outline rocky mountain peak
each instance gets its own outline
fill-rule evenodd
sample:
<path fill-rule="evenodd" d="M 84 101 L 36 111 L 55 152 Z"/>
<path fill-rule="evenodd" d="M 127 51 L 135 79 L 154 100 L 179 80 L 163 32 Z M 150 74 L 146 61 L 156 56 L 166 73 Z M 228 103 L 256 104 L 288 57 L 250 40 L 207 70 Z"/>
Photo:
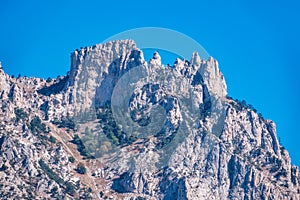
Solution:
<path fill-rule="evenodd" d="M 119 40 L 75 50 L 71 56 L 71 69 L 67 75 L 48 80 L 24 77 L 12 78 L 0 70 L 0 197 L 4 199 L 32 199 L 36 198 L 59 199 L 126 199 L 130 200 L 147 199 L 267 199 L 274 200 L 281 199 L 298 200 L 300 193 L 300 177 L 298 167 L 291 165 L 291 160 L 288 153 L 277 139 L 275 123 L 270 120 L 266 120 L 244 101 L 234 100 L 228 96 L 225 79 L 219 68 L 218 61 L 211 57 L 207 60 L 201 59 L 198 53 L 194 52 L 190 61 L 178 58 L 172 66 L 162 66 L 160 54 L 155 52 L 149 63 L 145 62 L 143 53 L 132 40 Z"/>
<path fill-rule="evenodd" d="M 227 95 L 227 86 L 225 80 L 225 79 L 222 73 L 219 69 L 218 61 L 211 57 L 208 57 L 210 58 L 206 61 L 203 61 L 199 70 L 200 73 L 203 78 L 204 82 L 207 86 L 209 91 L 210 91 L 214 94 L 220 97 L 226 97 Z"/>
<path fill-rule="evenodd" d="M 75 107 L 75 112 L 83 111 L 87 109 L 97 101 L 100 101 L 100 104 L 104 103 L 110 100 L 112 90 L 118 79 L 127 71 L 131 68 L 145 63 L 142 51 L 136 48 L 136 45 L 133 40 L 118 40 L 103 44 L 95 45 L 90 47 L 86 47 L 75 51 L 71 56 L 71 66 L 69 82 L 69 90 L 70 94 L 68 98 L 76 105 L 78 101 L 78 107 Z"/>
<path fill-rule="evenodd" d="M 5 73 L 2 67 L 1 62 L 0 63 L 0 97 L 4 98 L 8 98 L 8 94 L 10 90 L 10 86 L 9 82 L 10 76 Z"/>
<path fill-rule="evenodd" d="M 161 62 L 161 58 L 158 52 L 156 51 L 155 51 L 152 58 L 150 59 L 149 64 L 152 65 L 159 65 L 159 67 L 162 63 Z"/>
<path fill-rule="evenodd" d="M 201 62 L 201 59 L 198 53 L 199 52 L 193 52 L 190 62 L 191 64 L 196 66 L 200 66 Z"/>
<path fill-rule="evenodd" d="M 70 81 L 70 85 L 73 85 L 77 76 L 81 76 L 79 75 L 82 70 L 86 71 L 93 70 L 97 67 L 97 73 L 101 73 L 104 72 L 108 73 L 108 66 L 114 61 L 118 59 L 125 59 L 133 49 L 136 49 L 136 43 L 132 40 L 117 40 L 115 41 L 109 42 L 102 44 L 98 44 L 96 45 L 75 50 L 71 55 L 71 60 Z M 82 69 L 82 67 L 83 66 L 86 68 Z"/>

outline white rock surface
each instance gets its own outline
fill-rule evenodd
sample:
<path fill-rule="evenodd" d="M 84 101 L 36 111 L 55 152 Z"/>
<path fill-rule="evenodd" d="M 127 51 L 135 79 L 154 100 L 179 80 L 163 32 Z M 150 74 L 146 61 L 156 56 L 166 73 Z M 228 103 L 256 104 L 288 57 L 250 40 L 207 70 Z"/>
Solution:
<path fill-rule="evenodd" d="M 31 199 L 35 198 L 62 199 L 106 199 L 218 199 L 288 199 L 298 200 L 300 192 L 300 177 L 298 167 L 292 165 L 287 151 L 279 144 L 276 134 L 276 125 L 270 120 L 266 120 L 243 102 L 236 101 L 227 97 L 227 87 L 217 61 L 212 58 L 205 60 L 201 59 L 197 52 L 193 53 L 190 61 L 177 59 L 173 67 L 162 66 L 160 56 L 156 51 L 149 63 L 145 63 L 142 51 L 138 49 L 133 40 L 121 40 L 75 50 L 71 57 L 72 61 L 70 72 L 65 76 L 49 81 L 37 78 L 13 78 L 4 73 L 0 66 L 0 196 L 4 199 Z M 112 124 L 112 114 L 96 119 L 96 112 L 104 112 L 107 108 L 103 105 L 109 105 L 113 91 L 123 76 L 129 71 L 141 67 L 145 72 L 146 77 L 138 81 L 128 103 L 131 120 L 146 126 L 160 117 L 150 113 L 159 105 L 165 110 L 165 119 L 160 120 L 162 128 L 159 133 L 141 133 L 142 137 L 132 142 L 117 146 L 107 141 L 103 144 L 106 149 L 113 147 L 112 153 L 100 159 L 86 159 L 77 151 L 78 147 L 70 142 L 76 133 L 83 137 L 99 133 L 104 135 L 108 123 Z M 82 175 L 75 170 L 79 161 L 86 166 L 86 174 Z M 42 168 L 41 160 L 57 175 L 52 176 Z M 77 119 L 86 119 L 86 126 L 81 127 Z M 74 188 L 74 193 L 67 192 L 67 182 Z M 56 143 L 50 142 L 50 135 L 56 138 Z M 120 91 L 119 100 L 127 93 Z M 85 143 L 87 149 L 95 143 Z M 42 121 L 32 121 L 38 116 Z M 69 161 L 69 157 L 74 157 L 74 163 Z M 27 114 L 23 116 L 20 109 Z"/>

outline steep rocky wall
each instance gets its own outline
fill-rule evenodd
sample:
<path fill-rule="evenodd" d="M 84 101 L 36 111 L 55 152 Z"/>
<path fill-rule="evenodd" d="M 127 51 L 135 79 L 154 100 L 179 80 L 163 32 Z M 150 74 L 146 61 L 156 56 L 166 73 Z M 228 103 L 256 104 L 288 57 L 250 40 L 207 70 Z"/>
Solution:
<path fill-rule="evenodd" d="M 84 48 L 77 50 L 71 55 L 71 71 L 64 77 L 48 81 L 43 79 L 22 77 L 14 78 L 9 76 L 0 68 L 0 180 L 0 197 L 6 199 L 32 198 L 35 196 L 53 199 L 65 198 L 120 199 L 276 199 L 299 199 L 300 189 L 300 177 L 298 167 L 291 165 L 291 160 L 287 152 L 278 141 L 274 122 L 265 119 L 255 111 L 252 106 L 228 97 L 226 82 L 215 59 L 202 60 L 197 53 L 193 53 L 190 61 L 177 59 L 172 67 L 163 66 L 159 53 L 155 52 L 149 63 L 144 60 L 142 51 L 138 49 L 132 40 L 120 40 Z M 96 159 L 82 154 L 82 146 L 78 146 L 78 140 L 74 141 L 76 133 L 83 138 L 87 136 L 97 138 L 99 133 L 102 138 L 107 136 L 104 129 L 109 129 L 108 134 L 113 134 L 111 128 L 116 132 L 123 130 L 120 135 L 115 135 L 105 141 L 105 149 L 111 148 L 111 153 Z M 114 125 L 114 108 L 108 108 L 113 96 L 118 102 L 124 98 L 127 88 L 134 88 L 129 99 L 127 113 L 130 118 Z M 92 109 L 100 113 L 102 118 L 96 113 L 83 124 L 78 123 L 73 117 L 80 113 Z M 139 68 L 142 72 L 132 79 L 136 81 L 132 86 L 125 83 L 134 83 L 124 79 L 129 72 Z M 121 144 L 119 136 L 133 134 L 127 130 L 137 131 L 139 135 Z M 79 163 L 83 163 L 86 168 L 86 174 L 80 174 L 76 168 Z M 145 128 L 156 121 L 160 122 L 156 128 Z M 159 105 L 164 110 L 163 119 L 160 115 Z M 87 148 L 95 144 L 82 141 Z M 114 97 L 116 88 L 120 92 Z M 102 113 L 106 109 L 108 113 Z"/>

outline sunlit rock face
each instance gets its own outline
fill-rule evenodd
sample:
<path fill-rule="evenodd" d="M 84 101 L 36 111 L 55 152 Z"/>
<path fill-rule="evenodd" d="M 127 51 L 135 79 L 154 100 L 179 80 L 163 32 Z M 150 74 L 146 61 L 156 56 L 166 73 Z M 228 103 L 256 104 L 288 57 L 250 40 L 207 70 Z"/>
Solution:
<path fill-rule="evenodd" d="M 48 80 L 36 78 L 21 77 L 13 78 L 6 74 L 0 65 L 0 197 L 4 199 L 32 199 L 36 198 L 63 199 L 216 199 L 299 199 L 300 189 L 300 177 L 298 167 L 292 165 L 288 153 L 278 141 L 274 122 L 265 119 L 250 105 L 243 101 L 234 100 L 228 96 L 226 83 L 217 61 L 211 57 L 207 60 L 202 59 L 197 52 L 191 53 L 191 60 L 176 59 L 173 66 L 164 66 L 159 52 L 155 52 L 149 61 L 145 61 L 143 53 L 132 40 L 119 40 L 80 49 L 71 53 L 71 70 L 64 76 Z"/>

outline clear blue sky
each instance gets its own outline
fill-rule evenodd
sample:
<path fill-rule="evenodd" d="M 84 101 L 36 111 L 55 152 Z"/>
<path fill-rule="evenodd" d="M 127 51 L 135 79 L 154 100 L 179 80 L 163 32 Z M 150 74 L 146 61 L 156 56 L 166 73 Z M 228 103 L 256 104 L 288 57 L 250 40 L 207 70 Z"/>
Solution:
<path fill-rule="evenodd" d="M 5 69 L 9 74 L 45 77 L 54 77 L 65 74 L 69 69 L 70 62 L 69 58 L 70 54 L 74 49 L 99 43 L 110 36 L 129 29 L 148 26 L 169 28 L 183 33 L 197 40 L 209 53 L 219 61 L 220 67 L 225 76 L 229 90 L 229 94 L 234 98 L 245 99 L 255 107 L 267 118 L 274 120 L 277 125 L 278 134 L 284 146 L 289 150 L 293 163 L 300 166 L 300 142 L 299 121 L 300 104 L 299 92 L 300 66 L 299 62 L 300 56 L 300 5 L 299 1 L 281 1 L 275 0 L 257 1 L 188 1 L 155 1 L 79 1 L 75 0 L 62 2 L 53 0 L 42 3 L 38 1 L 16 1 L 2 0 L 0 4 L 0 59 Z"/>

